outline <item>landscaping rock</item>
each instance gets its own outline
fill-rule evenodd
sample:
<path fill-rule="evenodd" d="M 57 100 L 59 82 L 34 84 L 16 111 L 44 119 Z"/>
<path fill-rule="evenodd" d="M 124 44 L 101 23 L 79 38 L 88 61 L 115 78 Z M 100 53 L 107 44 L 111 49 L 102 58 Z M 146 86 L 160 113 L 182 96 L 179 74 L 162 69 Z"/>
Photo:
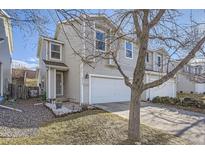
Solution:
<path fill-rule="evenodd" d="M 62 104 L 62 107 L 60 108 L 56 108 L 56 104 L 54 103 L 45 103 L 45 106 L 51 110 L 56 117 L 59 117 L 64 116 L 69 114 L 78 112 L 82 111 L 82 108 L 80 106 L 73 103 L 68 103 Z"/>
<path fill-rule="evenodd" d="M 40 125 L 44 123 L 53 119 L 55 119 L 53 115 L 46 107 L 42 105 L 35 106 L 33 105 L 37 102 L 36 101 L 35 99 L 30 99 L 26 100 L 18 100 L 15 104 L 15 107 L 22 110 L 24 112 L 18 112 L 6 109 L 0 108 L 0 136 L 3 137 L 24 137 L 34 135 L 37 131 Z M 7 103 L 9 102 L 3 104 L 9 107 L 13 107 L 14 105 L 13 103 Z"/>
<path fill-rule="evenodd" d="M 159 96 L 155 97 L 152 101 L 153 103 L 168 104 L 175 105 L 176 103 L 176 105 L 181 103 L 181 100 L 177 98 L 167 97 L 160 97 Z"/>

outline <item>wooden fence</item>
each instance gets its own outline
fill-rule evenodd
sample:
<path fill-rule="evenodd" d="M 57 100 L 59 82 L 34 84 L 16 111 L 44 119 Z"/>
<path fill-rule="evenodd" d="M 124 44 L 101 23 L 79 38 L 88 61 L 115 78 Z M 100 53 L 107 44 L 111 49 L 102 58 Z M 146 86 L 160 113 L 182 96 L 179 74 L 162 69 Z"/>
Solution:
<path fill-rule="evenodd" d="M 38 97 L 39 95 L 39 88 L 37 87 L 28 87 L 24 85 L 21 85 L 9 84 L 8 91 L 8 96 L 9 98 L 18 99 L 26 99 L 34 97 Z"/>

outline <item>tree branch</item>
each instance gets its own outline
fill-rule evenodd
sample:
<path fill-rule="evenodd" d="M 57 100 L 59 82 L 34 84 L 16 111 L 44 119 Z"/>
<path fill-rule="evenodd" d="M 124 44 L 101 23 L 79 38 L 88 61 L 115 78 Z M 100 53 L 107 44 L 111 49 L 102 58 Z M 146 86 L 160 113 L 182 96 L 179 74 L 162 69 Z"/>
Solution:
<path fill-rule="evenodd" d="M 142 31 L 140 27 L 138 16 L 138 10 L 134 10 L 133 14 L 133 18 L 136 32 L 138 37 L 140 38 L 141 34 L 141 30 Z"/>
<path fill-rule="evenodd" d="M 132 83 L 131 85 L 130 80 L 128 76 L 124 73 L 116 59 L 116 55 L 115 57 L 114 52 L 112 52 L 112 57 L 119 71 L 123 77 L 124 79 L 125 84 L 131 88 L 132 87 Z"/>
<path fill-rule="evenodd" d="M 157 14 L 149 24 L 149 28 L 151 28 L 155 26 L 160 20 L 161 18 L 164 14 L 166 10 L 159 10 L 159 12 Z"/>
<path fill-rule="evenodd" d="M 155 87 L 156 86 L 160 85 L 165 82 L 169 80 L 171 78 L 173 78 L 176 73 L 194 57 L 197 51 L 199 51 L 203 44 L 204 44 L 205 40 L 205 35 L 195 46 L 187 56 L 178 64 L 175 68 L 160 79 L 146 84 L 144 84 L 143 90 L 144 90 Z"/>

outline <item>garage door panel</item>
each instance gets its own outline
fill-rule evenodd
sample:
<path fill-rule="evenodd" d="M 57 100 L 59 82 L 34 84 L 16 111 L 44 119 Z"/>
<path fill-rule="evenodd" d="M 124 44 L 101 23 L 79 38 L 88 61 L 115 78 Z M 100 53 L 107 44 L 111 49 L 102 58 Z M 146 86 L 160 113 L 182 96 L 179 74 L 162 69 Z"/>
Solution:
<path fill-rule="evenodd" d="M 173 88 L 174 88 L 174 84 L 172 82 L 169 82 L 165 83 L 161 85 L 154 88 L 151 88 L 150 91 L 150 95 L 151 99 L 152 99 L 157 96 L 165 96 L 174 97 Z"/>
<path fill-rule="evenodd" d="M 129 101 L 130 99 L 130 88 L 125 85 L 123 79 L 113 78 L 94 77 L 93 77 L 91 79 L 91 103 L 94 104 L 103 103 L 114 102 L 125 101 Z"/>
<path fill-rule="evenodd" d="M 199 93 L 204 93 L 205 91 L 205 84 L 203 83 L 196 83 L 195 86 L 196 92 Z"/>
<path fill-rule="evenodd" d="M 148 95 L 147 93 L 147 98 L 151 99 L 151 101 L 154 97 L 158 96 L 162 97 L 163 96 L 176 97 L 176 84 L 174 80 L 175 79 L 171 79 L 161 85 L 150 89 L 147 91 Z M 159 79 L 159 77 L 151 76 L 149 78 L 149 82 L 155 81 L 155 80 Z"/>

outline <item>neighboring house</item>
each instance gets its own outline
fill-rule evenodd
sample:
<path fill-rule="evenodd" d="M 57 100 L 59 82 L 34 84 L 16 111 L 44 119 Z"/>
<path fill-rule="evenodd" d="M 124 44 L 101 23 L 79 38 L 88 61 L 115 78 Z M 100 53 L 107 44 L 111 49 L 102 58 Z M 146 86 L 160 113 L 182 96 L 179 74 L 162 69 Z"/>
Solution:
<path fill-rule="evenodd" d="M 193 58 L 188 64 L 183 67 L 183 69 L 178 72 L 177 77 L 177 92 L 192 93 L 205 93 L 205 59 L 203 58 Z M 179 61 L 175 62 L 178 63 Z"/>
<path fill-rule="evenodd" d="M 12 72 L 12 83 L 16 85 L 23 85 L 29 87 L 36 87 L 38 86 L 37 83 L 36 71 L 24 69 L 14 69 L 13 67 Z"/>
<path fill-rule="evenodd" d="M 11 63 L 12 59 L 11 58 L 13 47 L 12 30 L 11 23 L 9 19 L 9 16 L 2 10 L 0 10 L 0 96 L 2 96 L 6 94 L 8 89 L 8 84 L 11 83 Z"/>
<path fill-rule="evenodd" d="M 111 58 L 103 59 L 99 61 L 94 58 L 88 62 L 94 65 L 94 68 L 90 67 L 87 63 L 83 63 L 78 55 L 75 55 L 70 45 L 77 50 L 82 51 L 85 55 L 89 53 L 104 53 L 111 47 L 106 45 L 109 40 L 104 36 L 110 34 L 110 31 L 116 28 L 106 16 L 90 16 L 89 19 L 92 24 L 91 28 L 82 23 L 80 26 L 76 21 L 70 21 L 64 22 L 64 30 L 62 30 L 62 26 L 58 24 L 54 38 L 50 38 L 41 36 L 39 39 L 38 51 L 37 56 L 39 59 L 38 82 L 42 90 L 46 92 L 48 99 L 52 98 L 63 97 L 71 99 L 77 102 L 88 104 L 126 101 L 130 101 L 130 89 L 125 85 L 122 77 Z M 134 70 L 138 53 L 138 46 L 135 45 L 130 38 L 124 37 L 119 40 L 120 44 L 117 54 L 117 58 L 122 68 L 128 76 L 132 79 L 132 75 Z M 146 69 L 145 82 L 153 81 L 161 77 L 166 72 L 166 68 L 164 64 L 167 64 L 168 54 L 162 49 L 155 51 L 148 51 L 146 59 Z M 142 100 L 152 99 L 156 96 L 165 96 L 176 97 L 176 84 L 175 79 L 171 79 L 163 84 L 154 88 L 145 91 L 142 96 Z M 70 22 L 80 28 L 84 34 L 90 38 L 94 38 L 93 45 L 88 44 L 83 38 L 78 37 L 74 29 L 68 24 Z M 70 42 L 67 41 L 64 31 L 67 33 L 67 37 L 69 37 Z"/>

